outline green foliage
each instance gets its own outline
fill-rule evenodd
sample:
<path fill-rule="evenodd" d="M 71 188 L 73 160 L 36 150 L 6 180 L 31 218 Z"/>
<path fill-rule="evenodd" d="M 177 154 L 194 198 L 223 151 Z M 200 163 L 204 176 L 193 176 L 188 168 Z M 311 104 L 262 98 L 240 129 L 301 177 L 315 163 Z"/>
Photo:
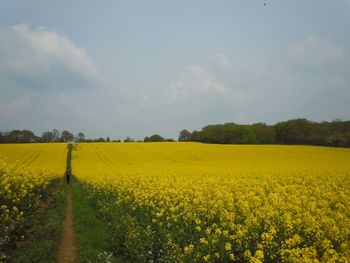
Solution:
<path fill-rule="evenodd" d="M 272 144 L 276 142 L 276 132 L 274 128 L 274 127 L 266 125 L 265 123 L 257 123 L 250 126 L 252 130 L 256 137 L 256 143 L 261 144 Z"/>
<path fill-rule="evenodd" d="M 123 261 L 113 255 L 112 250 L 113 242 L 110 230 L 106 224 L 98 218 L 94 204 L 96 200 L 92 200 L 90 196 L 81 188 L 82 186 L 75 178 L 72 185 L 72 197 L 74 209 L 73 208 L 74 227 L 77 235 L 78 243 L 79 257 L 78 262 L 92 262 L 96 263 L 109 262 L 122 263 Z"/>
<path fill-rule="evenodd" d="M 307 119 L 295 119 L 277 123 L 274 125 L 267 125 L 264 123 L 257 123 L 250 125 L 243 125 L 230 123 L 204 126 L 200 131 L 195 131 L 191 133 L 186 130 L 181 130 L 179 137 L 179 141 L 195 141 L 208 143 L 229 144 L 297 144 L 335 146 L 346 147 L 350 147 L 350 121 L 342 121 L 336 120 L 332 122 L 322 122 L 320 123 L 308 121 Z"/>
<path fill-rule="evenodd" d="M 207 126 L 203 128 L 200 132 L 195 132 L 191 135 L 195 137 L 195 141 L 199 141 L 209 143 L 229 144 L 233 143 L 242 144 L 252 144 L 257 142 L 256 136 L 254 132 L 249 125 L 239 125 L 232 123 L 225 123 L 227 124 L 211 125 Z"/>
<path fill-rule="evenodd" d="M 123 141 L 126 142 L 134 142 L 135 140 L 129 137 L 128 137 Z"/>
<path fill-rule="evenodd" d="M 32 131 L 26 130 L 13 130 L 10 132 L 2 134 L 1 132 L 0 137 L 0 142 L 7 143 L 26 143 L 33 142 L 36 140 L 36 136 L 35 135 Z"/>
<path fill-rule="evenodd" d="M 144 142 L 163 142 L 166 140 L 163 137 L 157 134 L 153 135 L 149 137 L 145 137 L 144 139 Z"/>
<path fill-rule="evenodd" d="M 66 131 L 66 130 L 62 132 L 61 139 L 63 142 L 69 142 L 74 140 L 74 135 L 68 131 Z"/>
<path fill-rule="evenodd" d="M 191 138 L 192 134 L 187 130 L 185 129 L 181 131 L 179 135 L 179 139 L 177 140 L 182 141 L 191 141 Z"/>

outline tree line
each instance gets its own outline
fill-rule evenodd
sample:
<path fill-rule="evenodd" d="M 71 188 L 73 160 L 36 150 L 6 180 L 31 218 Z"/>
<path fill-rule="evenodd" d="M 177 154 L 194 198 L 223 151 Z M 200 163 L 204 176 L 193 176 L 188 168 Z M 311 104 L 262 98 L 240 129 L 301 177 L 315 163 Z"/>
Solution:
<path fill-rule="evenodd" d="M 350 121 L 335 120 L 331 122 L 313 122 L 303 118 L 280 122 L 273 125 L 268 125 L 264 123 L 258 123 L 247 125 L 229 123 L 205 126 L 199 131 L 190 132 L 186 129 L 181 131 L 179 135 L 179 141 L 194 141 L 207 143 L 226 144 L 269 144 L 314 145 L 350 147 Z"/>
<path fill-rule="evenodd" d="M 272 125 L 268 125 L 264 123 L 258 123 L 246 125 L 231 123 L 208 125 L 197 131 L 190 132 L 185 129 L 180 132 L 178 141 L 189 141 L 220 144 L 285 144 L 316 145 L 350 147 L 350 121 L 335 120 L 331 122 L 315 122 L 304 119 L 295 119 L 281 122 Z M 66 130 L 61 132 L 54 128 L 53 130 L 44 132 L 41 136 L 36 136 L 31 130 L 13 130 L 9 132 L 0 132 L 0 143 L 23 143 L 46 142 L 112 142 L 109 137 L 104 138 L 88 139 L 85 137 L 84 133 L 80 132 L 76 135 Z M 153 134 L 155 135 L 144 137 L 143 142 L 171 142 L 175 141 L 173 139 L 165 138 L 157 134 Z M 122 142 L 142 142 L 141 140 L 136 140 L 128 137 Z M 121 140 L 113 140 L 113 142 L 121 142 Z"/>
<path fill-rule="evenodd" d="M 7 132 L 0 132 L 0 143 L 24 143 L 47 142 L 64 142 L 81 141 L 85 141 L 85 137 L 84 133 L 80 132 L 75 135 L 69 131 L 65 130 L 61 132 L 55 128 L 51 131 L 46 131 L 40 136 L 35 135 L 32 131 L 28 130 L 16 130 L 18 129 Z"/>

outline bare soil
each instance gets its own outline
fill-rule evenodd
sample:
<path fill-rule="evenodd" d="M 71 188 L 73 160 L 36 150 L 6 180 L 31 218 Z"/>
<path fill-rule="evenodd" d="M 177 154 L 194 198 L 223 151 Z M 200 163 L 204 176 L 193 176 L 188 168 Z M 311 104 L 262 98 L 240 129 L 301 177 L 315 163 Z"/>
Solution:
<path fill-rule="evenodd" d="M 67 198 L 66 217 L 63 223 L 63 229 L 64 229 L 62 242 L 61 243 L 58 254 L 58 263 L 74 263 L 77 258 L 77 250 L 76 239 L 73 227 L 73 216 L 72 212 L 73 209 L 71 193 L 71 189 L 69 186 Z"/>

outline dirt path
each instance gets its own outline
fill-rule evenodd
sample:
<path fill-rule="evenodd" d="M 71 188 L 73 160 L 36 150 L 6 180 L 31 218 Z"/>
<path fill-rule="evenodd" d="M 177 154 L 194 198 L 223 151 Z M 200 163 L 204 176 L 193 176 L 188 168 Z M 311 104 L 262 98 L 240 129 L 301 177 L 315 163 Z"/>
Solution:
<path fill-rule="evenodd" d="M 75 235 L 73 227 L 73 218 L 72 211 L 73 209 L 71 193 L 71 189 L 69 186 L 67 198 L 66 217 L 63 223 L 64 232 L 63 234 L 63 238 L 59 249 L 58 258 L 58 263 L 74 263 L 77 257 L 76 248 L 76 242 Z"/>

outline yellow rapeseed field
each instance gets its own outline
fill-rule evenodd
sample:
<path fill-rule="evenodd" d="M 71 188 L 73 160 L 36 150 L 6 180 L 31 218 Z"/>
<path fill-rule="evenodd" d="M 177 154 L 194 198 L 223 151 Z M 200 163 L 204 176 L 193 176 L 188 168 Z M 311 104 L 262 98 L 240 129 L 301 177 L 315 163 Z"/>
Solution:
<path fill-rule="evenodd" d="M 0 147 L 0 262 L 6 258 L 6 248 L 22 237 L 21 227 L 27 216 L 33 213 L 39 204 L 42 196 L 41 195 L 52 180 L 63 176 L 66 164 L 67 144 L 2 144 Z"/>
<path fill-rule="evenodd" d="M 67 148 L 67 144 L 63 143 L 38 143 L 34 144 L 0 144 L 0 159 L 6 159 L 6 162 L 13 163 L 17 161 L 22 165 L 28 168 L 38 168 L 55 173 L 61 174 L 62 175 L 65 169 L 66 164 Z"/>
<path fill-rule="evenodd" d="M 350 149 L 302 146 L 228 145 L 211 145 L 195 143 L 80 143 L 73 153 L 73 174 L 85 184 L 87 190 L 94 198 L 100 214 L 108 221 L 112 229 L 116 250 L 124 253 L 135 262 L 350 262 Z"/>

